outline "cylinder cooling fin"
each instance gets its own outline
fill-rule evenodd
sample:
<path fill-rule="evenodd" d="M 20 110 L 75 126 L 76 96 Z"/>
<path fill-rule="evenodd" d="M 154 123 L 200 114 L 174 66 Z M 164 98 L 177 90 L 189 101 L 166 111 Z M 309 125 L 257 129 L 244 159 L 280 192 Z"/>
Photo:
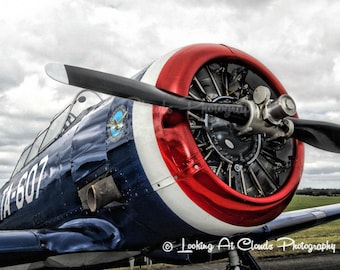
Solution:
<path fill-rule="evenodd" d="M 298 140 L 281 138 L 269 140 L 262 134 L 240 135 L 240 127 L 233 123 L 209 114 L 194 112 L 186 112 L 172 111 L 163 107 L 154 106 L 153 113 L 153 118 L 157 142 L 163 158 L 170 172 L 184 193 L 196 204 L 210 215 L 226 223 L 239 226 L 252 226 L 262 224 L 274 218 L 281 213 L 290 201 L 298 185 L 302 173 L 303 163 L 303 146 Z M 156 86 L 162 89 L 170 89 L 171 92 L 197 100 L 208 102 L 235 104 L 245 99 L 252 100 L 254 91 L 257 87 L 270 90 L 270 98 L 274 99 L 286 93 L 282 85 L 270 71 L 254 58 L 238 50 L 223 45 L 199 44 L 186 47 L 178 51 L 169 58 L 159 74 Z"/>
<path fill-rule="evenodd" d="M 261 134 L 239 136 L 239 127 L 235 124 L 212 115 L 189 112 L 189 121 L 191 130 L 197 145 L 205 160 L 215 175 L 231 188 L 244 195 L 255 197 L 266 197 L 278 191 L 287 181 L 292 167 L 295 152 L 293 139 L 282 138 L 275 140 L 265 140 Z M 235 103 L 243 99 L 253 99 L 254 90 L 260 86 L 267 86 L 271 91 L 271 98 L 277 98 L 279 94 L 274 92 L 262 78 L 253 71 L 241 64 L 229 63 L 223 59 L 216 59 L 203 65 L 194 76 L 189 91 L 189 96 L 197 100 L 222 103 Z"/>

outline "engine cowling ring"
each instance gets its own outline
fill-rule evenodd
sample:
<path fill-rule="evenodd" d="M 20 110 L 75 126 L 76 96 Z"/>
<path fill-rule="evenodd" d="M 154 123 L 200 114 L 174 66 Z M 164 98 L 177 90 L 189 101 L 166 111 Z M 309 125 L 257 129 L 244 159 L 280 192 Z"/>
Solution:
<path fill-rule="evenodd" d="M 153 106 L 153 118 L 157 142 L 163 158 L 169 170 L 179 186 L 191 200 L 209 214 L 222 221 L 236 226 L 253 226 L 265 223 L 279 215 L 289 203 L 299 183 L 303 167 L 303 146 L 301 142 L 291 139 L 292 147 L 291 165 L 282 184 L 267 194 L 260 196 L 246 194 L 231 186 L 222 179 L 216 175 L 211 165 L 207 163 L 205 156 L 194 137 L 187 113 L 176 111 L 172 112 L 163 107 Z M 277 96 L 287 93 L 282 85 L 269 70 L 254 58 L 238 50 L 223 45 L 207 44 L 199 44 L 186 47 L 177 51 L 167 60 L 158 77 L 156 86 L 162 89 L 167 89 L 174 93 L 188 97 L 190 88 L 197 73 L 201 68 L 216 61 L 225 61 L 254 71 L 272 90 Z M 250 157 L 246 162 L 254 158 Z M 269 162 L 265 166 L 270 166 Z"/>

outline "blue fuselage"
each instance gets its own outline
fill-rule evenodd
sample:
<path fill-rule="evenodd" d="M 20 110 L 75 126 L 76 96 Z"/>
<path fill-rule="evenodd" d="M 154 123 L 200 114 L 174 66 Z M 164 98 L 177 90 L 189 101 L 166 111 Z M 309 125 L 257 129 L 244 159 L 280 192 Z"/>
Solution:
<path fill-rule="evenodd" d="M 174 214 L 159 197 L 150 184 L 144 172 L 135 147 L 132 120 L 132 109 L 135 102 L 116 98 L 106 100 L 79 119 L 59 136 L 53 143 L 33 159 L 7 182 L 0 190 L 1 213 L 0 230 L 56 228 L 74 219 L 99 218 L 108 221 L 119 230 L 121 239 L 120 247 L 140 247 L 158 244 L 166 240 L 177 239 L 182 235 L 198 234 L 200 233 L 185 223 Z M 109 176 L 112 177 L 122 197 L 95 211 L 90 211 L 87 205 L 87 191 L 91 184 Z M 107 124 L 114 121 L 115 126 Z M 123 119 L 118 119 L 123 117 L 122 110 L 125 114 Z"/>

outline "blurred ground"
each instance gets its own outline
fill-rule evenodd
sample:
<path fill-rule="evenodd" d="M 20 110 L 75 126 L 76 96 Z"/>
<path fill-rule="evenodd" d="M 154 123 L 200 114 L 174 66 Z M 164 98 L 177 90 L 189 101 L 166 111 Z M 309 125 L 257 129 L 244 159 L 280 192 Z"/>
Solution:
<path fill-rule="evenodd" d="M 309 255 L 301 255 L 289 257 L 270 258 L 262 259 L 258 259 L 257 261 L 260 266 L 263 270 L 280 270 L 284 269 L 295 270 L 325 270 L 323 269 L 332 270 L 336 270 L 340 269 L 340 254 L 327 253 L 317 254 L 314 253 Z M 167 266 L 161 267 L 154 265 L 150 269 L 156 270 L 154 269 L 189 270 L 226 270 L 226 261 L 219 261 L 217 262 L 207 263 L 194 265 L 178 266 Z"/>

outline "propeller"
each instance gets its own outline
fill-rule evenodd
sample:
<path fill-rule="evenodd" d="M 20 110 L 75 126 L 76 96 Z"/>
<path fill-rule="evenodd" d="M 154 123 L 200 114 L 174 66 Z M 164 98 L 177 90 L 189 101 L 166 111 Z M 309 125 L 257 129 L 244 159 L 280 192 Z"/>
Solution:
<path fill-rule="evenodd" d="M 54 63 L 48 63 L 45 68 L 46 73 L 53 79 L 62 83 L 89 89 L 106 94 L 139 101 L 146 103 L 167 107 L 174 109 L 188 111 L 198 111 L 211 114 L 236 123 L 242 125 L 246 123 L 249 116 L 249 109 L 247 106 L 238 104 L 227 104 L 204 102 L 195 100 L 181 96 L 176 95 L 166 91 L 159 89 L 152 85 L 135 80 L 115 75 L 78 67 Z"/>
<path fill-rule="evenodd" d="M 54 63 L 46 64 L 45 70 L 49 77 L 57 81 L 67 84 L 93 90 L 102 93 L 152 104 L 185 111 L 199 111 L 203 113 L 211 114 L 240 125 L 246 124 L 249 120 L 251 116 L 250 107 L 244 104 L 215 103 L 199 101 L 184 97 L 156 88 L 155 86 L 131 79 L 111 74 L 73 66 Z M 332 123 L 287 117 L 286 119 L 294 124 L 293 131 L 290 136 L 320 149 L 336 153 L 340 153 L 340 126 Z"/>
<path fill-rule="evenodd" d="M 315 147 L 328 151 L 336 153 L 340 153 L 340 125 L 332 123 L 320 121 L 308 120 L 296 118 L 288 118 L 293 122 L 294 126 L 294 130 L 292 136 L 297 139 Z"/>

